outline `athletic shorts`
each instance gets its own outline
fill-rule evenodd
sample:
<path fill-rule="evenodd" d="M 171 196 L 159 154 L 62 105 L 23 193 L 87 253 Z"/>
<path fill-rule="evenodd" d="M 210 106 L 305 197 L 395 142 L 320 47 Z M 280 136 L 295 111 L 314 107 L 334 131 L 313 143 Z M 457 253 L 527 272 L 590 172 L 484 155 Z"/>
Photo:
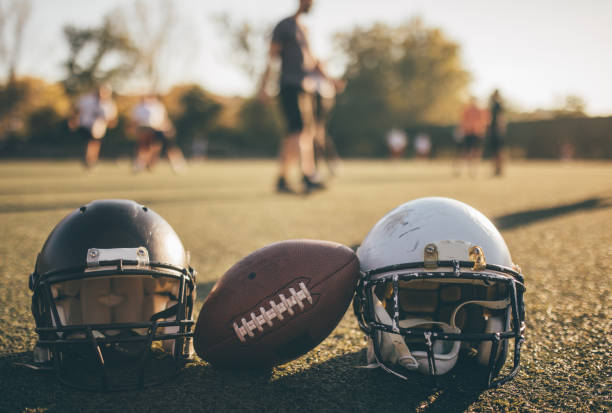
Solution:
<path fill-rule="evenodd" d="M 464 139 L 464 144 L 466 149 L 468 150 L 478 148 L 482 146 L 482 141 L 483 139 L 474 134 L 467 134 Z"/>
<path fill-rule="evenodd" d="M 299 97 L 301 93 L 304 93 L 301 86 L 293 85 L 281 85 L 279 96 L 282 108 L 286 121 L 288 133 L 292 133 L 301 132 L 304 127 L 304 120 L 299 105 Z"/>
<path fill-rule="evenodd" d="M 504 144 L 503 137 L 497 134 L 490 134 L 489 139 L 489 148 L 492 154 L 497 155 L 502 149 Z"/>
<path fill-rule="evenodd" d="M 95 140 L 92 134 L 91 129 L 83 126 L 79 126 L 76 131 L 77 135 L 78 133 L 79 138 L 86 142 L 90 141 L 91 140 Z"/>
<path fill-rule="evenodd" d="M 138 126 L 138 132 L 143 142 L 149 141 L 147 142 L 152 143 L 155 141 L 162 143 L 164 146 L 168 145 L 168 141 L 169 141 L 168 137 L 163 133 L 165 132 L 146 126 Z"/>

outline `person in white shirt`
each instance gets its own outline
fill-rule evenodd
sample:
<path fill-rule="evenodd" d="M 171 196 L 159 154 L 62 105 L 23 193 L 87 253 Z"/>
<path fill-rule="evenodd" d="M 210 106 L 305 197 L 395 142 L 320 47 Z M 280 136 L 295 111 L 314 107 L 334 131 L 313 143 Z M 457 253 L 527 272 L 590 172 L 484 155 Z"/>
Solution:
<path fill-rule="evenodd" d="M 133 168 L 135 172 L 139 172 L 146 168 L 151 169 L 159 158 L 160 154 L 165 147 L 171 166 L 175 172 L 181 172 L 186 166 L 182 152 L 175 142 L 174 139 L 176 133 L 173 125 L 162 102 L 153 94 L 142 96 L 140 103 L 133 109 L 131 117 L 132 121 L 132 125 L 138 140 L 138 146 L 135 160 Z"/>
<path fill-rule="evenodd" d="M 112 98 L 112 90 L 109 85 L 104 84 L 95 91 L 81 96 L 77 101 L 73 116 L 69 123 L 72 130 L 76 129 L 86 143 L 84 159 L 84 163 L 87 168 L 93 167 L 97 162 L 99 158 L 99 154 L 102 140 L 106 133 L 108 127 L 114 127 L 117 122 L 117 108 Z"/>
<path fill-rule="evenodd" d="M 386 141 L 390 154 L 391 159 L 396 160 L 401 158 L 408 143 L 408 138 L 405 132 L 396 128 L 392 128 L 388 133 L 386 137 Z"/>
<path fill-rule="evenodd" d="M 429 135 L 425 133 L 418 133 L 414 140 L 414 148 L 417 159 L 428 159 L 430 155 L 431 149 L 431 140 Z"/>

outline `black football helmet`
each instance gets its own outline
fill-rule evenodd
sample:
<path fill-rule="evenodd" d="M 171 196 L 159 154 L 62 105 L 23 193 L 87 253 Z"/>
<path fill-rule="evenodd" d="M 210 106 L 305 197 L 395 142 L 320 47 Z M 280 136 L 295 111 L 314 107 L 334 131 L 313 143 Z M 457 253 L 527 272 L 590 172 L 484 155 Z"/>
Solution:
<path fill-rule="evenodd" d="M 37 258 L 36 265 L 29 284 L 32 293 L 32 310 L 39 339 L 34 352 L 35 362 L 53 366 L 61 382 L 77 388 L 92 390 L 124 390 L 158 384 L 177 374 L 185 361 L 191 356 L 192 314 L 195 297 L 195 272 L 189 265 L 189 257 L 175 231 L 161 216 L 146 207 L 129 200 L 97 200 L 75 210 L 62 220 L 50 234 Z"/>

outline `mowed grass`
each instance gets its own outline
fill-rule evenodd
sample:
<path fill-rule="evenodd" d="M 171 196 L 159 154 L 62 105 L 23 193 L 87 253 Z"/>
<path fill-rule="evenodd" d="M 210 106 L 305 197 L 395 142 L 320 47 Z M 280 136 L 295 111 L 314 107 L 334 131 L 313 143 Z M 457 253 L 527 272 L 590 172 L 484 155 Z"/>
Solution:
<path fill-rule="evenodd" d="M 194 162 L 184 176 L 173 175 L 164 163 L 152 173 L 131 175 L 128 162 L 106 163 L 86 174 L 76 162 L 0 162 L 0 412 L 25 411 L 256 411 L 610 411 L 611 383 L 612 163 L 511 163 L 504 178 L 491 178 L 489 165 L 481 165 L 479 178 L 453 177 L 450 162 L 347 161 L 327 191 L 307 196 L 276 195 L 273 190 L 276 165 L 273 161 L 241 161 Z M 383 372 L 357 368 L 365 363 L 366 343 L 350 309 L 332 335 L 311 352 L 296 360 L 266 372 L 221 371 L 196 358 L 175 381 L 148 390 L 108 394 L 80 392 L 59 385 L 53 374 L 36 372 L 14 364 L 29 361 L 36 340 L 27 280 L 43 242 L 55 224 L 71 210 L 96 198 L 129 198 L 148 205 L 168 220 L 191 252 L 192 264 L 198 271 L 198 310 L 212 285 L 236 260 L 269 243 L 290 238 L 328 239 L 356 247 L 376 221 L 395 206 L 421 196 L 447 196 L 467 202 L 498 223 L 516 262 L 520 264 L 526 277 L 527 331 L 519 377 L 498 389 L 483 391 L 473 387 L 458 371 L 443 377 L 440 389 L 431 388 L 430 381 L 417 375 L 406 383 Z"/>

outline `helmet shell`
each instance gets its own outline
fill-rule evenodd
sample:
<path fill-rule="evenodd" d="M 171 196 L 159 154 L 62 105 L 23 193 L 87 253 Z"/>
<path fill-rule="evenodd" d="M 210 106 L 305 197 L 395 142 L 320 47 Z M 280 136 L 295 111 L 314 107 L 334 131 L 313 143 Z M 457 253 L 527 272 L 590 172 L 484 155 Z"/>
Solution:
<path fill-rule="evenodd" d="M 169 264 L 182 268 L 188 265 L 185 250 L 177 234 L 162 217 L 150 209 L 131 200 L 109 199 L 93 201 L 75 210 L 58 223 L 47 239 L 38 257 L 35 272 L 42 276 L 51 272 L 86 266 L 86 257 L 88 249 L 132 248 L 145 247 L 148 251 L 150 262 Z"/>
<path fill-rule="evenodd" d="M 370 231 L 357 251 L 362 271 L 368 271 L 392 265 L 424 261 L 424 247 L 431 243 L 438 244 L 449 241 L 454 244 L 465 243 L 464 253 L 444 256 L 443 250 L 439 260 L 457 259 L 466 261 L 470 259 L 467 253 L 469 246 L 478 246 L 482 248 L 487 263 L 511 268 L 513 264 L 509 250 L 502 236 L 490 220 L 475 208 L 456 200 L 440 197 L 429 197 L 418 199 L 402 204 L 385 215 Z"/>

